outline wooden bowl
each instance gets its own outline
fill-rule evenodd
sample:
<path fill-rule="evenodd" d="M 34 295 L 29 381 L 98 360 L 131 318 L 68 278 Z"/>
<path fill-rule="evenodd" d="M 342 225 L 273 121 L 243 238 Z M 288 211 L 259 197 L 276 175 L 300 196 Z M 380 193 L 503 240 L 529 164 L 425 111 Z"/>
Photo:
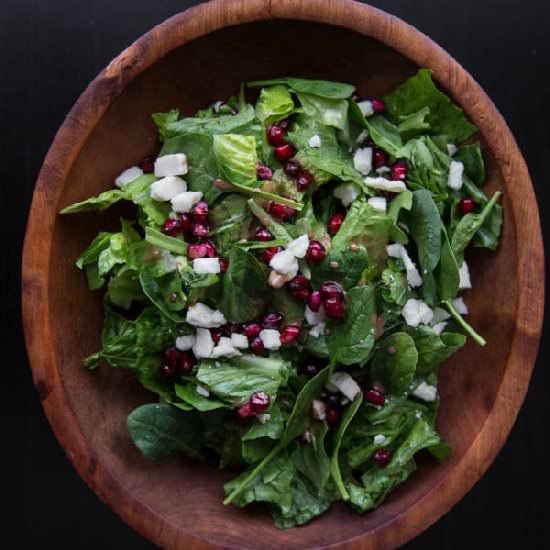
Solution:
<path fill-rule="evenodd" d="M 535 359 L 543 315 L 543 252 L 537 206 L 526 165 L 504 120 L 473 78 L 451 57 L 424 35 L 401 21 L 374 8 L 345 0 L 255 0 L 228 2 L 220 0 L 188 10 L 150 31 L 116 58 L 90 85 L 66 118 L 46 158 L 36 186 L 25 243 L 23 266 L 23 309 L 25 334 L 34 380 L 51 425 L 74 466 L 98 496 L 140 534 L 166 548 L 306 548 L 332 546 L 382 550 L 404 544 L 447 512 L 484 473 L 505 441 L 524 398 Z M 178 459 L 158 467 L 143 458 L 129 439 L 125 423 L 128 411 L 151 398 L 128 373 L 105 367 L 91 374 L 81 366 L 81 359 L 99 348 L 102 319 L 101 296 L 88 291 L 83 275 L 74 267 L 74 259 L 99 230 L 116 222 L 114 214 L 86 214 L 62 218 L 57 214 L 61 207 L 109 188 L 117 173 L 159 147 L 150 114 L 178 106 L 187 114 L 237 92 L 240 81 L 288 74 L 356 83 L 360 93 L 378 96 L 410 76 L 420 67 L 430 67 L 438 81 L 479 127 L 488 169 L 487 192 L 502 189 L 505 218 L 502 242 L 496 254 L 474 251 L 469 255 L 475 287 L 468 295 L 472 322 L 489 341 L 484 349 L 470 343 L 442 368 L 439 427 L 454 451 L 442 465 L 429 460 L 376 511 L 359 516 L 340 504 L 305 527 L 283 531 L 276 529 L 262 507 L 244 510 L 222 506 L 222 483 L 234 474 L 218 470 L 213 463 L 197 464 Z"/>

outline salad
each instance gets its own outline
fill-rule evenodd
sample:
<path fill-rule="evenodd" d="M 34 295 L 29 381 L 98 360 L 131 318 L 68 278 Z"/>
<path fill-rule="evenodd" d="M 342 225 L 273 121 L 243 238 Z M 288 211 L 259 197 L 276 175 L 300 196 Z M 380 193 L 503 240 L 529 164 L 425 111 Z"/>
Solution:
<path fill-rule="evenodd" d="M 255 501 L 266 502 L 278 528 L 303 525 L 341 499 L 359 513 L 373 509 L 415 470 L 415 455 L 423 449 L 442 461 L 450 449 L 434 428 L 439 402 L 437 383 L 439 365 L 465 344 L 466 335 L 482 346 L 486 341 L 465 319 L 469 311 L 461 293 L 472 285 L 465 253 L 468 245 L 496 250 L 503 220 L 498 191 L 490 198 L 481 190 L 486 171 L 474 126 L 433 82 L 430 71 L 424 69 L 380 99 L 358 97 L 352 84 L 286 77 L 244 84 L 237 98 L 217 102 L 187 118 L 177 110 L 153 115 L 162 145 L 159 153 L 124 171 L 115 179 L 115 188 L 61 210 L 63 214 L 105 209 L 120 201 L 135 203 L 135 220 L 121 219 L 119 232 L 100 232 L 75 263 L 85 273 L 91 290 L 103 289 L 105 315 L 101 350 L 83 361 L 90 370 L 104 364 L 129 370 L 158 399 L 131 412 L 127 429 L 142 454 L 159 462 L 175 452 L 199 460 L 215 456 L 220 468 L 230 469 L 234 478 L 225 484 L 225 503 L 243 507 Z"/>

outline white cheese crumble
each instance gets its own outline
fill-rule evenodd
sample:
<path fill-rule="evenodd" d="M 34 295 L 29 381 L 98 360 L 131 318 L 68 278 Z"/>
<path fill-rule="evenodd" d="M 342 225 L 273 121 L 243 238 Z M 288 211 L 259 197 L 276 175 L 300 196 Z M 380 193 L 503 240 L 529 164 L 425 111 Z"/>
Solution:
<path fill-rule="evenodd" d="M 391 172 L 391 168 L 387 166 L 381 166 L 375 170 L 378 175 L 383 176 L 383 175 Z"/>
<path fill-rule="evenodd" d="M 270 261 L 269 265 L 272 269 L 281 274 L 289 274 L 293 277 L 297 275 L 298 271 L 298 264 L 297 260 L 292 251 L 287 250 L 283 250 L 275 254 Z"/>
<path fill-rule="evenodd" d="M 191 349 L 195 343 L 196 339 L 195 335 L 187 335 L 185 336 L 180 336 L 176 338 L 175 346 L 178 350 L 183 351 L 187 351 Z"/>
<path fill-rule="evenodd" d="M 214 347 L 214 342 L 212 338 L 211 334 L 209 330 L 205 328 L 198 328 L 196 332 L 196 340 L 192 348 L 193 353 L 197 359 L 210 357 Z"/>
<path fill-rule="evenodd" d="M 364 180 L 366 185 L 371 188 L 385 191 L 394 192 L 401 192 L 407 189 L 405 184 L 403 181 L 395 180 L 390 180 L 383 177 L 369 177 L 367 176 Z"/>
<path fill-rule="evenodd" d="M 372 102 L 368 100 L 364 101 L 358 102 L 357 105 L 359 108 L 362 114 L 366 117 L 372 116 L 375 113 Z"/>
<path fill-rule="evenodd" d="M 452 161 L 450 166 L 447 185 L 454 190 L 460 190 L 463 185 L 463 178 L 464 166 L 462 162 Z"/>
<path fill-rule="evenodd" d="M 365 129 L 363 129 L 359 134 L 356 139 L 356 143 L 359 144 L 363 143 L 368 137 L 369 135 L 368 131 Z"/>
<path fill-rule="evenodd" d="M 382 197 L 373 197 L 367 200 L 368 204 L 374 208 L 383 212 L 386 213 L 387 209 L 387 202 L 386 198 Z"/>
<path fill-rule="evenodd" d="M 438 335 L 440 335 L 444 330 L 447 324 L 447 322 L 438 322 L 440 323 L 432 324 L 432 330 Z"/>
<path fill-rule="evenodd" d="M 432 323 L 434 325 L 443 321 L 445 321 L 449 319 L 450 318 L 450 314 L 444 309 L 439 307 L 435 307 L 433 310 L 433 314 Z"/>
<path fill-rule="evenodd" d="M 193 269 L 196 273 L 203 274 L 220 274 L 220 267 L 219 258 L 197 258 L 192 261 L 192 265 Z"/>
<path fill-rule="evenodd" d="M 310 329 L 309 334 L 311 337 L 318 338 L 324 335 L 325 334 L 326 324 L 325 322 L 319 322 Z"/>
<path fill-rule="evenodd" d="M 321 147 L 321 140 L 319 135 L 315 134 L 316 135 L 311 136 L 308 142 L 309 147 L 313 148 L 317 148 Z"/>
<path fill-rule="evenodd" d="M 338 391 L 340 392 L 351 401 L 361 392 L 361 389 L 352 377 L 347 372 L 339 371 L 331 375 L 325 387 L 330 391 Z"/>
<path fill-rule="evenodd" d="M 249 347 L 248 338 L 243 334 L 234 333 L 232 334 L 231 335 L 231 343 L 235 348 L 240 349 L 245 349 Z"/>
<path fill-rule="evenodd" d="M 376 445 L 384 445 L 386 442 L 386 437 L 382 434 L 377 434 L 379 435 L 375 435 L 373 439 L 373 443 Z"/>
<path fill-rule="evenodd" d="M 471 280 L 468 263 L 464 260 L 459 270 L 460 279 L 459 288 L 460 290 L 467 289 L 471 289 L 472 287 Z"/>
<path fill-rule="evenodd" d="M 308 249 L 309 245 L 309 239 L 307 234 L 304 234 L 288 243 L 286 246 L 286 250 L 290 252 L 297 258 L 304 258 Z"/>
<path fill-rule="evenodd" d="M 337 198 L 341 200 L 343 206 L 347 207 L 359 196 L 360 192 L 354 184 L 350 183 L 344 183 L 337 186 L 333 191 L 333 195 Z"/>
<path fill-rule="evenodd" d="M 429 324 L 433 318 L 433 312 L 429 306 L 424 301 L 411 298 L 409 298 L 402 310 L 402 315 L 409 326 L 417 327 L 421 324 Z"/>
<path fill-rule="evenodd" d="M 326 417 L 326 406 L 324 402 L 315 398 L 312 402 L 311 412 L 312 418 L 323 421 Z"/>
<path fill-rule="evenodd" d="M 212 106 L 215 113 L 219 113 L 221 107 L 224 103 L 223 101 L 219 100 L 215 102 L 214 102 Z"/>
<path fill-rule="evenodd" d="M 277 350 L 281 347 L 280 334 L 277 330 L 271 329 L 264 329 L 260 331 L 259 336 L 262 341 L 266 350 Z"/>
<path fill-rule="evenodd" d="M 144 173 L 142 169 L 136 166 L 133 166 L 123 171 L 115 180 L 115 185 L 120 188 L 142 176 Z"/>
<path fill-rule="evenodd" d="M 410 258 L 407 251 L 403 245 L 399 244 L 391 244 L 386 247 L 386 251 L 390 257 L 401 259 L 405 267 L 408 284 L 411 288 L 415 288 L 421 286 L 423 282 L 414 262 Z"/>
<path fill-rule="evenodd" d="M 369 174 L 372 169 L 373 149 L 369 147 L 361 148 L 356 150 L 353 157 L 353 161 L 354 167 L 361 175 L 366 176 Z"/>
<path fill-rule="evenodd" d="M 175 176 L 169 176 L 153 182 L 150 187 L 150 194 L 151 198 L 157 201 L 169 201 L 177 195 L 186 191 L 188 189 L 185 181 L 179 177 Z"/>
<path fill-rule="evenodd" d="M 233 346 L 231 339 L 232 338 L 221 336 L 218 343 L 214 348 L 211 355 L 214 358 L 226 357 L 230 358 L 240 356 L 241 352 Z"/>
<path fill-rule="evenodd" d="M 207 398 L 210 394 L 208 390 L 202 386 L 201 385 L 197 385 L 195 389 L 196 393 L 202 396 Z"/>
<path fill-rule="evenodd" d="M 451 156 L 452 157 L 458 150 L 457 146 L 455 144 L 449 143 L 446 146 L 449 156 Z"/>
<path fill-rule="evenodd" d="M 432 402 L 436 400 L 437 396 L 437 389 L 435 386 L 427 384 L 426 382 L 423 382 L 411 393 L 415 396 L 427 402 Z"/>
<path fill-rule="evenodd" d="M 326 314 L 322 306 L 320 308 L 318 312 L 314 312 L 310 309 L 308 305 L 306 305 L 305 310 L 305 319 L 309 325 L 313 326 L 318 324 L 322 322 L 326 319 Z"/>
<path fill-rule="evenodd" d="M 256 415 L 257 420 L 262 424 L 264 424 L 270 420 L 271 418 L 271 414 L 265 413 L 261 413 Z"/>
<path fill-rule="evenodd" d="M 455 308 L 459 314 L 464 315 L 468 314 L 468 309 L 462 297 L 459 297 L 453 300 L 453 304 Z"/>
<path fill-rule="evenodd" d="M 212 328 L 221 326 L 227 322 L 224 316 L 220 311 L 214 310 L 202 303 L 197 303 L 188 307 L 186 318 L 187 323 L 197 327 Z"/>
<path fill-rule="evenodd" d="M 176 176 L 185 175 L 188 171 L 187 158 L 185 154 L 181 153 L 171 154 L 159 157 L 155 160 L 154 169 L 154 173 L 156 177 Z"/>
<path fill-rule="evenodd" d="M 171 199 L 171 205 L 174 212 L 179 213 L 186 213 L 190 212 L 194 205 L 199 202 L 202 198 L 202 192 L 189 192 L 185 191 L 180 193 L 179 193 Z"/>

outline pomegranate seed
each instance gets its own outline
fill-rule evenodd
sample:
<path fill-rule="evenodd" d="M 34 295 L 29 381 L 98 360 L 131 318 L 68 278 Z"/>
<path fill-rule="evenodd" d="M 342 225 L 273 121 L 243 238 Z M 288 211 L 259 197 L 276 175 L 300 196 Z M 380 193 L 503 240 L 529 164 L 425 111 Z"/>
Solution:
<path fill-rule="evenodd" d="M 301 170 L 296 181 L 298 191 L 305 192 L 313 181 L 313 176 L 310 171 L 303 169 L 305 170 Z"/>
<path fill-rule="evenodd" d="M 237 409 L 237 412 L 240 418 L 247 418 L 251 417 L 255 415 L 252 404 L 250 402 L 243 405 Z"/>
<path fill-rule="evenodd" d="M 262 413 L 266 411 L 269 407 L 270 403 L 270 399 L 269 395 L 262 391 L 257 391 L 252 394 L 250 399 L 250 403 L 254 412 L 257 413 Z"/>
<path fill-rule="evenodd" d="M 383 150 L 378 148 L 376 148 L 373 154 L 373 164 L 374 168 L 379 168 L 386 165 L 388 163 L 389 157 L 387 153 Z"/>
<path fill-rule="evenodd" d="M 210 328 L 209 330 L 214 343 L 218 343 L 224 332 L 223 328 L 221 327 L 217 327 L 213 328 Z"/>
<path fill-rule="evenodd" d="M 273 175 L 273 171 L 267 166 L 264 164 L 259 162 L 256 167 L 256 171 L 257 177 L 260 180 L 271 180 Z"/>
<path fill-rule="evenodd" d="M 145 173 L 150 173 L 154 172 L 154 168 L 155 160 L 157 160 L 153 157 L 145 157 L 141 162 L 138 167 Z"/>
<path fill-rule="evenodd" d="M 300 166 L 297 162 L 291 161 L 287 161 L 283 166 L 283 170 L 285 174 L 291 178 L 293 178 L 297 177 L 300 171 Z"/>
<path fill-rule="evenodd" d="M 191 351 L 186 351 L 181 353 L 178 363 L 178 370 L 183 374 L 190 374 L 197 362 L 197 361 L 194 355 Z"/>
<path fill-rule="evenodd" d="M 263 261 L 267 264 L 269 264 L 274 255 L 278 253 L 282 249 L 279 247 L 270 247 L 265 250 L 263 254 Z"/>
<path fill-rule="evenodd" d="M 334 281 L 327 281 L 321 285 L 320 290 L 320 294 L 323 301 L 333 298 L 343 302 L 344 295 L 344 291 L 341 285 Z"/>
<path fill-rule="evenodd" d="M 365 400 L 370 403 L 379 406 L 383 406 L 385 402 L 385 398 L 383 393 L 378 389 L 372 388 L 365 391 Z"/>
<path fill-rule="evenodd" d="M 321 293 L 318 291 L 312 291 L 308 299 L 308 305 L 311 311 L 316 312 L 320 311 L 321 301 Z"/>
<path fill-rule="evenodd" d="M 280 220 L 285 220 L 290 218 L 297 214 L 297 210 L 289 206 L 276 202 L 271 202 L 268 208 L 268 212 L 274 217 Z"/>
<path fill-rule="evenodd" d="M 274 238 L 270 231 L 265 228 L 261 227 L 256 230 L 255 235 L 255 240 L 263 242 L 267 242 L 273 240 Z"/>
<path fill-rule="evenodd" d="M 376 450 L 373 456 L 374 460 L 383 467 L 385 467 L 391 462 L 392 456 L 390 452 L 385 449 L 380 449 Z"/>
<path fill-rule="evenodd" d="M 308 280 L 305 276 L 301 275 L 296 275 L 289 283 L 289 291 L 296 297 L 300 297 L 297 299 L 302 299 L 303 295 L 306 297 L 302 300 L 305 301 L 309 298 L 310 288 L 310 284 Z"/>
<path fill-rule="evenodd" d="M 327 422 L 331 428 L 335 428 L 339 424 L 341 416 L 341 413 L 339 408 L 338 408 L 331 407 L 326 410 L 326 418 Z"/>
<path fill-rule="evenodd" d="M 207 220 L 209 209 L 208 204 L 204 201 L 200 201 L 195 204 L 190 213 L 193 221 L 198 222 L 204 222 Z"/>
<path fill-rule="evenodd" d="M 227 326 L 229 331 L 229 335 L 232 334 L 237 333 L 241 333 L 243 329 L 243 325 L 240 323 L 230 323 L 225 326 Z"/>
<path fill-rule="evenodd" d="M 404 160 L 397 160 L 391 167 L 391 180 L 405 181 L 407 176 L 408 170 L 407 162 Z"/>
<path fill-rule="evenodd" d="M 280 121 L 279 120 L 278 126 L 286 133 L 290 125 L 290 121 L 288 118 Z"/>
<path fill-rule="evenodd" d="M 262 319 L 262 323 L 264 328 L 271 329 L 278 329 L 282 322 L 283 316 L 279 313 L 267 313 Z"/>
<path fill-rule="evenodd" d="M 187 250 L 187 255 L 189 259 L 203 258 L 207 257 L 208 253 L 208 247 L 204 244 L 189 244 Z"/>
<path fill-rule="evenodd" d="M 176 365 L 169 365 L 165 364 L 161 367 L 160 372 L 160 376 L 165 379 L 170 379 L 175 375 L 176 371 Z"/>
<path fill-rule="evenodd" d="M 170 347 L 165 350 L 164 359 L 164 363 L 167 365 L 171 366 L 175 366 L 178 360 L 180 353 L 178 349 L 174 347 Z"/>
<path fill-rule="evenodd" d="M 181 214 L 181 220 L 182 230 L 184 231 L 188 231 L 192 229 L 192 222 L 191 218 L 188 214 L 185 213 Z"/>
<path fill-rule="evenodd" d="M 292 296 L 296 299 L 303 302 L 307 302 L 309 297 L 310 291 L 309 289 L 302 289 L 295 291 L 291 291 Z"/>
<path fill-rule="evenodd" d="M 280 341 L 283 346 L 290 345 L 296 341 L 299 336 L 300 332 L 300 326 L 293 324 L 292 325 L 288 325 L 284 327 L 280 335 Z"/>
<path fill-rule="evenodd" d="M 464 215 L 473 212 L 475 208 L 475 204 L 473 200 L 469 198 L 465 197 L 460 200 L 458 207 L 459 207 L 460 212 Z"/>
<path fill-rule="evenodd" d="M 345 306 L 344 302 L 339 299 L 335 298 L 329 298 L 323 304 L 326 314 L 330 317 L 334 319 L 340 319 L 345 316 Z"/>
<path fill-rule="evenodd" d="M 345 216 L 345 214 L 341 213 L 335 213 L 330 219 L 328 225 L 328 232 L 332 235 L 334 236 L 339 230 L 344 220 Z"/>
<path fill-rule="evenodd" d="M 370 99 L 372 106 L 375 113 L 381 113 L 385 111 L 386 109 L 385 103 L 381 100 L 377 99 Z"/>
<path fill-rule="evenodd" d="M 244 325 L 243 326 L 243 330 L 245 335 L 250 339 L 257 337 L 262 329 L 262 325 L 260 323 L 256 322 L 251 322 L 253 323 L 248 323 Z"/>
<path fill-rule="evenodd" d="M 218 254 L 216 248 L 214 244 L 211 240 L 208 240 L 203 243 L 200 244 L 202 244 L 206 247 L 207 251 L 207 257 L 211 258 L 215 258 Z"/>
<path fill-rule="evenodd" d="M 310 378 L 314 377 L 319 371 L 319 367 L 315 365 L 311 364 L 307 364 L 304 369 L 305 374 Z"/>
<path fill-rule="evenodd" d="M 194 223 L 192 227 L 192 235 L 196 237 L 204 238 L 209 236 L 209 230 L 208 226 L 202 223 Z"/>
<path fill-rule="evenodd" d="M 319 242 L 315 240 L 311 240 L 308 248 L 306 254 L 306 259 L 308 262 L 316 264 L 321 262 L 325 258 L 326 254 L 326 250 L 324 246 Z"/>
<path fill-rule="evenodd" d="M 285 145 L 280 145 L 274 148 L 274 154 L 277 159 L 281 162 L 283 162 L 294 156 L 295 152 L 294 146 L 290 144 L 283 144 Z"/>
<path fill-rule="evenodd" d="M 219 258 L 220 272 L 222 274 L 226 272 L 229 266 L 229 260 L 224 258 Z"/>
<path fill-rule="evenodd" d="M 175 218 L 167 218 L 163 223 L 161 228 L 161 232 L 169 236 L 175 236 L 182 232 L 182 225 L 180 220 Z"/>
<path fill-rule="evenodd" d="M 255 337 L 250 343 L 250 347 L 252 352 L 257 355 L 263 355 L 265 352 L 265 348 L 263 342 L 259 336 Z"/>
<path fill-rule="evenodd" d="M 266 133 L 268 143 L 274 147 L 284 145 L 284 140 L 285 132 L 279 125 L 275 125 L 275 124 L 268 127 Z"/>

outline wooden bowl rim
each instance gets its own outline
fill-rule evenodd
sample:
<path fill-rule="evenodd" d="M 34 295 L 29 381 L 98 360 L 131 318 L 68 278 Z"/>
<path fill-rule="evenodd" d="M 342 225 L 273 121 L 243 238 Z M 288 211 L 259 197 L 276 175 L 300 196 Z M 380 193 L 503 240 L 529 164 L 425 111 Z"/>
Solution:
<path fill-rule="evenodd" d="M 537 203 L 526 165 L 510 130 L 492 102 L 469 74 L 446 52 L 418 30 L 399 19 L 371 6 L 348 0 L 250 0 L 243 2 L 212 1 L 181 12 L 154 28 L 121 53 L 93 80 L 66 117 L 51 146 L 38 177 L 29 216 L 22 261 L 22 310 L 26 345 L 34 381 L 48 418 L 59 441 L 80 475 L 105 503 L 138 532 L 160 546 L 174 548 L 213 548 L 210 543 L 159 516 L 144 504 L 136 501 L 97 457 L 81 430 L 69 405 L 58 368 L 50 324 L 48 298 L 50 257 L 54 227 L 62 190 L 75 159 L 106 110 L 136 76 L 172 50 L 194 39 L 224 27 L 256 21 L 275 19 L 295 19 L 340 26 L 369 36 L 403 54 L 420 66 L 431 68 L 437 81 L 452 92 L 454 83 L 460 78 L 467 91 L 464 97 L 476 99 L 461 105 L 478 126 L 492 151 L 505 150 L 516 154 L 497 159 L 505 181 L 513 218 L 522 222 L 515 225 L 517 242 L 518 298 L 515 330 L 504 374 L 491 411 L 473 442 L 448 476 L 403 513 L 367 532 L 334 545 L 348 548 L 383 549 L 401 545 L 427 528 L 464 496 L 490 465 L 505 441 L 524 399 L 536 356 L 542 326 L 544 298 L 544 255 Z M 39 249 L 31 244 L 40 241 Z"/>

